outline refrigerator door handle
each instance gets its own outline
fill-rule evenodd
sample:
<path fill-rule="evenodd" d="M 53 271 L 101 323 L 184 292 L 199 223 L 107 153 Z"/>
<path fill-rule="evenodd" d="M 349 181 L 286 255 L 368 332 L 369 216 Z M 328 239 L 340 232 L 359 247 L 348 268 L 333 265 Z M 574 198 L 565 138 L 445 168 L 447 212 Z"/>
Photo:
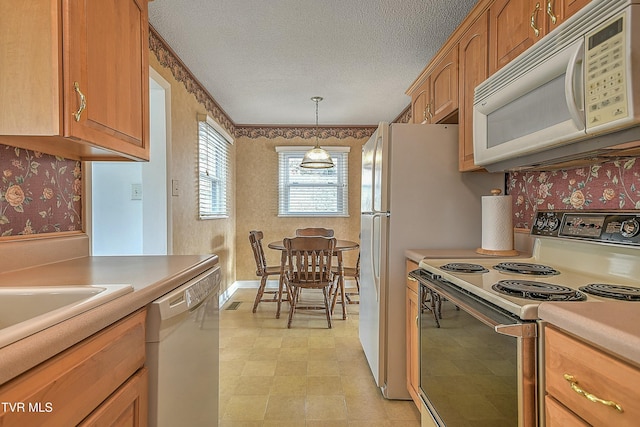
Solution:
<path fill-rule="evenodd" d="M 372 218 L 372 227 L 371 231 L 372 237 L 370 240 L 370 252 L 372 255 L 372 262 L 371 264 L 373 280 L 376 292 L 376 301 L 379 302 L 380 300 L 380 249 L 379 247 L 376 253 L 375 249 L 376 239 L 372 236 L 376 236 L 376 223 L 378 223 L 378 236 L 380 233 L 380 226 L 379 217 L 389 217 L 391 213 L 387 212 L 372 212 L 370 214 Z M 380 239 L 378 239 L 377 244 L 380 245 Z"/>
<path fill-rule="evenodd" d="M 383 137 L 381 133 L 382 132 L 378 132 L 376 137 L 374 146 L 373 150 L 372 177 L 372 208 L 374 212 L 382 206 L 381 201 L 377 202 L 376 197 L 377 189 L 376 185 L 378 181 L 379 170 L 378 163 L 380 161 L 378 158 L 382 151 Z M 377 196 L 381 197 L 380 192 Z"/>

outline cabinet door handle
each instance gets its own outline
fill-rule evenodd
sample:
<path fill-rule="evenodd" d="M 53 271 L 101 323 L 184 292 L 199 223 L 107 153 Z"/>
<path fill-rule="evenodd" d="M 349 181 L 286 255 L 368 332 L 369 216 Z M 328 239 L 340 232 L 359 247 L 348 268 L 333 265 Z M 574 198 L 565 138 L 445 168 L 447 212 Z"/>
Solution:
<path fill-rule="evenodd" d="M 425 113 L 425 119 L 427 118 L 426 116 L 428 113 L 428 117 L 429 119 L 433 118 L 433 115 L 431 111 L 431 103 L 428 103 L 426 107 Z"/>
<path fill-rule="evenodd" d="M 541 3 L 537 2 L 534 10 L 531 15 L 530 21 L 530 25 L 531 27 L 534 31 L 535 36 L 538 37 L 540 33 L 540 30 L 537 25 L 537 14 L 540 9 L 540 4 Z"/>
<path fill-rule="evenodd" d="M 547 9 L 546 11 L 550 18 L 552 24 L 556 24 L 557 20 L 557 16 L 554 14 L 553 9 L 553 1 L 555 0 L 548 0 L 547 3 Z"/>
<path fill-rule="evenodd" d="M 86 106 L 86 98 L 84 94 L 80 91 L 79 84 L 78 82 L 74 82 L 74 88 L 75 92 L 79 95 L 80 103 L 78 110 L 74 113 L 73 112 L 74 119 L 79 123 L 82 112 L 85 110 Z"/>
<path fill-rule="evenodd" d="M 591 402 L 598 403 L 611 407 L 622 413 L 623 409 L 620 405 L 613 401 L 609 400 L 605 400 L 598 397 L 586 391 L 579 386 L 577 380 L 573 375 L 569 374 L 564 374 L 564 379 L 569 382 L 572 390 L 590 400 Z"/>

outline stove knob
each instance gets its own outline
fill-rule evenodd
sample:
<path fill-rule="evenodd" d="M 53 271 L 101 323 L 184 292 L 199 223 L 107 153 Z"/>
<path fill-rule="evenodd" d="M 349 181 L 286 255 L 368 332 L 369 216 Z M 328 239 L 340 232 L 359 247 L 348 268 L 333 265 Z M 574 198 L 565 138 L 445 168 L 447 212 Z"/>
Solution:
<path fill-rule="evenodd" d="M 557 229 L 560 223 L 558 218 L 556 217 L 550 217 L 547 223 L 548 230 L 553 231 Z"/>
<path fill-rule="evenodd" d="M 536 222 L 536 227 L 540 230 L 544 230 L 547 224 L 547 220 L 546 218 L 541 216 L 541 217 L 538 218 Z"/>
<path fill-rule="evenodd" d="M 620 232 L 623 237 L 630 238 L 636 236 L 640 231 L 640 223 L 635 219 L 634 218 L 623 221 L 620 228 Z"/>

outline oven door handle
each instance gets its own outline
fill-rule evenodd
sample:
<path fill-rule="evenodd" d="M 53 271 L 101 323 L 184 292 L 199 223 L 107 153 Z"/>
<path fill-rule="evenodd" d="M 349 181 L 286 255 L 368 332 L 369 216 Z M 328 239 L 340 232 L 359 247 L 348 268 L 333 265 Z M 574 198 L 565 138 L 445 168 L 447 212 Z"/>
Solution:
<path fill-rule="evenodd" d="M 537 328 L 535 323 L 523 323 L 519 324 L 496 325 L 494 328 L 495 331 L 500 334 L 518 338 L 533 338 L 537 337 Z"/>

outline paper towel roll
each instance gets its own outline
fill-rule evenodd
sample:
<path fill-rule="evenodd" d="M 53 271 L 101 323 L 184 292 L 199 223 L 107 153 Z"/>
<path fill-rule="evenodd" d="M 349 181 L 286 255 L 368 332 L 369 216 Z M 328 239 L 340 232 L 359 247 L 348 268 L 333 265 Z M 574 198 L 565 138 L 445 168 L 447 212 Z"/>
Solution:
<path fill-rule="evenodd" d="M 512 215 L 512 199 L 510 195 L 500 195 L 500 190 L 493 190 L 491 196 L 482 196 L 482 248 L 477 251 L 481 253 L 497 255 L 514 255 L 513 243 L 514 241 Z"/>

